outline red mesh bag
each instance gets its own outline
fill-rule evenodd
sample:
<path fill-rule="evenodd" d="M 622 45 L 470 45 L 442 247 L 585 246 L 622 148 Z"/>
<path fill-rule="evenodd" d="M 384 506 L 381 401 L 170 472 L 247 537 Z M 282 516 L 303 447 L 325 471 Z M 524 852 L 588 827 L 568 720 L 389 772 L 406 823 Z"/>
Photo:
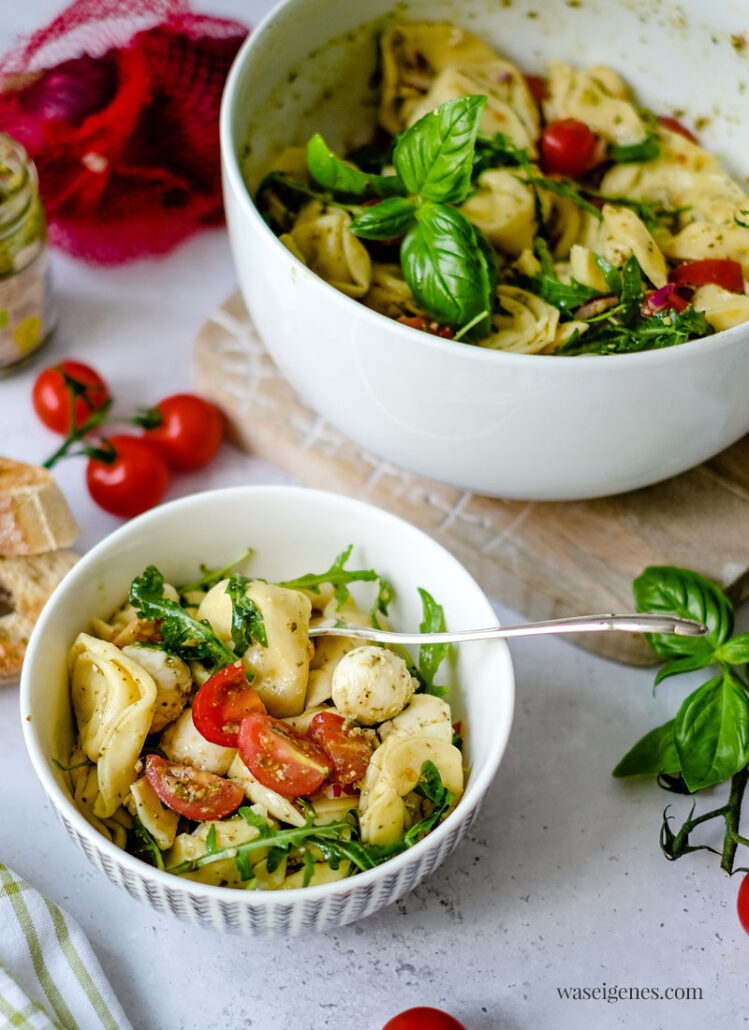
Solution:
<path fill-rule="evenodd" d="M 22 143 L 36 163 L 52 242 L 76 257 L 108 265 L 167 252 L 198 229 L 222 223 L 218 120 L 221 93 L 229 67 L 248 29 L 237 22 L 194 14 L 184 0 L 76 0 L 47 27 L 37 31 L 0 59 L 0 128 Z"/>

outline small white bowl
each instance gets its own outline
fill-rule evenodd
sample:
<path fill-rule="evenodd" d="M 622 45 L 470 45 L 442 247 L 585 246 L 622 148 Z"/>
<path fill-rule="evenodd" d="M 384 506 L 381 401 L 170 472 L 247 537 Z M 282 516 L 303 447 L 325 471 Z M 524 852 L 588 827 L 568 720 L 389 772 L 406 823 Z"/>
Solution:
<path fill-rule="evenodd" d="M 466 760 L 471 769 L 463 799 L 445 821 L 412 849 L 370 871 L 333 884 L 278 892 L 244 891 L 205 885 L 157 870 L 105 840 L 74 807 L 64 779 L 51 760 L 67 758 L 72 738 L 72 718 L 66 663 L 67 650 L 92 616 L 105 617 L 126 598 L 131 580 L 150 564 L 156 564 L 173 583 L 195 577 L 200 563 L 221 567 L 249 546 L 255 548 L 252 571 L 277 581 L 328 567 L 336 555 L 352 542 L 351 568 L 377 568 L 397 589 L 391 617 L 393 627 L 417 628 L 422 615 L 416 587 L 423 586 L 444 606 L 448 627 L 456 629 L 497 624 L 496 615 L 479 586 L 447 551 L 415 527 L 373 506 L 332 494 L 293 487 L 249 486 L 197 494 L 157 508 L 122 526 L 82 558 L 51 596 L 29 642 L 21 683 L 21 717 L 28 752 L 45 791 L 68 831 L 92 863 L 135 898 L 184 920 L 226 932 L 295 934 L 342 925 L 371 913 L 403 896 L 439 865 L 471 826 L 502 757 L 511 725 L 514 697 L 514 678 L 509 652 L 503 642 L 473 643 L 458 649 L 445 673 L 454 715 L 466 728 Z"/>
<path fill-rule="evenodd" d="M 377 103 L 369 82 L 375 68 L 376 36 L 384 17 L 453 21 L 476 34 L 532 74 L 542 72 L 548 59 L 558 57 L 577 66 L 607 64 L 622 74 L 643 103 L 664 115 L 680 111 L 687 124 L 706 123 L 700 138 L 744 184 L 749 168 L 746 98 L 735 85 L 747 77 L 746 54 L 731 40 L 745 29 L 749 4 L 707 4 L 703 1 L 618 3 L 594 0 L 574 5 L 565 0 L 402 0 L 286 0 L 273 9 L 240 50 L 225 88 L 220 126 L 226 215 L 238 278 L 247 306 L 272 356 L 291 384 L 314 408 L 360 444 L 407 469 L 485 495 L 537 500 L 581 499 L 635 489 L 676 474 L 707 459 L 749 432 L 749 324 L 670 349 L 612 356 L 553 357 L 514 354 L 445 341 L 389 320 L 335 290 L 299 263 L 274 236 L 251 201 L 242 173 L 255 190 L 270 161 L 287 144 L 304 145 L 317 130 L 339 151 L 366 140 L 374 128 Z"/>

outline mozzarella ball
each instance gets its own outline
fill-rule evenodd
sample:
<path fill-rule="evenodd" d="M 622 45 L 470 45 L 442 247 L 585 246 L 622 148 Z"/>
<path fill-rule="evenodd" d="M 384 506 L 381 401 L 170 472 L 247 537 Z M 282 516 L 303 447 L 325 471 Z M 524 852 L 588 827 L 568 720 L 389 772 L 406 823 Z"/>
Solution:
<path fill-rule="evenodd" d="M 347 717 L 353 718 L 363 725 L 373 725 L 393 717 L 407 705 L 414 693 L 415 685 L 405 661 L 393 652 L 369 644 L 350 651 L 340 659 L 334 670 L 332 682 L 332 699 L 339 712 Z"/>

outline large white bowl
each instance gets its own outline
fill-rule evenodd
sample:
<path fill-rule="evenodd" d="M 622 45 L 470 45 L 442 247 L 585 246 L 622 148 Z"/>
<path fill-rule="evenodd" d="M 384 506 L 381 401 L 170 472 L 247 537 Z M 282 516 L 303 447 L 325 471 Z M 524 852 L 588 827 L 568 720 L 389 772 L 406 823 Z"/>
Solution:
<path fill-rule="evenodd" d="M 515 686 L 509 652 L 503 643 L 471 644 L 460 649 L 446 673 L 454 716 L 466 726 L 467 760 L 471 770 L 463 798 L 446 821 L 410 850 L 375 869 L 331 885 L 274 892 L 244 891 L 205 885 L 159 871 L 116 847 L 90 826 L 71 802 L 65 775 L 57 770 L 52 759 L 67 760 L 73 736 L 66 662 L 67 650 L 92 616 L 104 617 L 125 600 L 131 580 L 149 564 L 156 564 L 173 583 L 193 579 L 201 562 L 219 568 L 251 545 L 256 551 L 251 570 L 275 581 L 327 568 L 339 551 L 352 542 L 351 568 L 377 568 L 396 586 L 392 625 L 415 629 L 421 618 L 416 586 L 425 586 L 445 608 L 448 626 L 455 629 L 497 624 L 496 615 L 481 589 L 457 561 L 429 537 L 402 520 L 369 505 L 327 493 L 288 487 L 240 487 L 190 496 L 147 512 L 107 537 L 75 566 L 49 600 L 30 640 L 21 682 L 21 715 L 27 747 L 38 777 L 69 833 L 95 866 L 137 899 L 183 919 L 226 932 L 291 934 L 343 925 L 397 900 L 437 867 L 471 826 L 504 752 L 512 717 Z"/>
<path fill-rule="evenodd" d="M 378 18 L 397 9 L 399 17 L 451 20 L 468 28 L 531 71 L 543 68 L 547 59 L 558 56 L 577 65 L 607 63 L 622 73 L 644 103 L 661 113 L 682 112 L 686 121 L 708 120 L 700 136 L 744 182 L 749 168 L 749 136 L 745 95 L 736 84 L 749 81 L 747 55 L 730 38 L 746 29 L 748 3 L 707 4 L 700 0 L 680 2 L 589 0 L 574 7 L 565 0 L 404 0 L 284 0 L 256 30 L 239 53 L 226 87 L 220 121 L 225 203 L 235 263 L 242 292 L 263 339 L 284 374 L 303 397 L 335 425 L 372 450 L 409 469 L 484 494 L 527 499 L 578 499 L 634 489 L 668 477 L 705 460 L 749 431 L 749 324 L 678 348 L 632 355 L 560 357 L 515 355 L 446 342 L 388 320 L 333 289 L 297 262 L 263 222 L 247 192 L 242 170 L 254 189 L 272 157 L 287 143 L 303 144 L 317 130 L 334 146 L 343 149 L 368 137 L 376 117 L 370 78 L 374 69 Z"/>

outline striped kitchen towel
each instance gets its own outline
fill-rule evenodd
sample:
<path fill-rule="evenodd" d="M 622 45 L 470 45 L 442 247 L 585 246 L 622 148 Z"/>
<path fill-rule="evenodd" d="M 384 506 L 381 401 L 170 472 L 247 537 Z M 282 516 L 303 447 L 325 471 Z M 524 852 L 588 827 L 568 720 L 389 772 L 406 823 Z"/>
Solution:
<path fill-rule="evenodd" d="M 17 1028 L 27 1030 L 133 1030 L 104 975 L 85 936 L 73 919 L 0 862 L 0 1029 Z"/>

